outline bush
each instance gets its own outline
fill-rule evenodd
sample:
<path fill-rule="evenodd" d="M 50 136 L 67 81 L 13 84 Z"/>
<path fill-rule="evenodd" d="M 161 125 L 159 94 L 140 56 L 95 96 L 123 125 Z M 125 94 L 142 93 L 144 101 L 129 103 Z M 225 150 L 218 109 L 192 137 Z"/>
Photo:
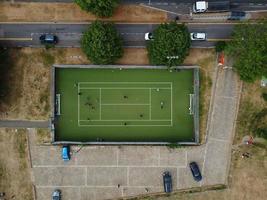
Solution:
<path fill-rule="evenodd" d="M 166 146 L 172 149 L 176 148 L 180 148 L 183 146 L 177 143 L 170 143 Z"/>
<path fill-rule="evenodd" d="M 114 11 L 119 4 L 120 0 L 75 0 L 75 3 L 79 5 L 81 8 L 82 9 L 88 12 L 91 12 L 96 15 L 100 17 L 109 17 L 113 15 Z"/>
<path fill-rule="evenodd" d="M 267 114 L 267 108 L 262 109 L 259 113 L 258 111 L 257 115 L 256 113 L 252 121 L 251 125 L 251 129 L 257 137 L 261 137 L 267 139 L 267 128 L 266 124 Z"/>
<path fill-rule="evenodd" d="M 216 51 L 217 52 L 221 52 L 225 50 L 226 46 L 227 45 L 225 41 L 221 41 L 217 42 L 215 47 Z"/>
<path fill-rule="evenodd" d="M 7 95 L 10 88 L 10 85 L 8 85 L 9 73 L 11 66 L 10 60 L 9 58 L 10 56 L 9 49 L 8 49 L 1 47 L 0 48 L 0 72 L 1 76 L 0 77 L 0 97 L 2 101 Z"/>
<path fill-rule="evenodd" d="M 182 64 L 186 56 L 188 55 L 191 42 L 189 34 L 187 27 L 183 24 L 177 24 L 174 22 L 162 24 L 157 27 L 153 33 L 153 37 L 154 39 L 149 41 L 147 46 L 148 52 L 149 60 L 152 65 L 164 65 L 169 67 L 178 65 Z"/>
<path fill-rule="evenodd" d="M 262 97 L 266 102 L 267 100 L 267 93 L 262 93 Z"/>
<path fill-rule="evenodd" d="M 261 128 L 257 129 L 256 134 L 256 136 L 262 138 L 267 139 L 267 127 L 263 128 Z"/>
<path fill-rule="evenodd" d="M 122 40 L 120 36 L 112 23 L 108 23 L 97 21 L 93 23 L 92 23 L 90 27 L 87 29 L 83 35 L 81 42 L 82 49 L 87 56 L 90 60 L 92 62 L 95 64 L 111 64 L 115 63 L 115 61 L 122 57 L 123 53 L 122 42 Z"/>

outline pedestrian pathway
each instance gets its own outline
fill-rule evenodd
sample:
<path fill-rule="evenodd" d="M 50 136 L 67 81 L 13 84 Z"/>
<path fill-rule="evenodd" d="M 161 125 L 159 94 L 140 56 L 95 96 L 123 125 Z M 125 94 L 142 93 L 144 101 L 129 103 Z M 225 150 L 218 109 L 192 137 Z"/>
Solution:
<path fill-rule="evenodd" d="M 5 128 L 49 128 L 49 121 L 39 121 L 17 120 L 0 120 L 0 127 Z"/>

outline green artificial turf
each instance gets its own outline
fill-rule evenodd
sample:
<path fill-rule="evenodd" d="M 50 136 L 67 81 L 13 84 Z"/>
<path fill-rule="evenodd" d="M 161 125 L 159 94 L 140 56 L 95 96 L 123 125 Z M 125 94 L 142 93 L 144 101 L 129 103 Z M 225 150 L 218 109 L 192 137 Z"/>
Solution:
<path fill-rule="evenodd" d="M 193 115 L 189 115 L 189 94 L 193 94 L 193 70 L 170 71 L 159 69 L 108 69 L 56 68 L 56 94 L 60 94 L 60 105 L 61 115 L 56 117 L 55 126 L 56 141 L 65 141 L 88 142 L 96 141 L 100 139 L 107 142 L 190 142 L 194 141 Z"/>

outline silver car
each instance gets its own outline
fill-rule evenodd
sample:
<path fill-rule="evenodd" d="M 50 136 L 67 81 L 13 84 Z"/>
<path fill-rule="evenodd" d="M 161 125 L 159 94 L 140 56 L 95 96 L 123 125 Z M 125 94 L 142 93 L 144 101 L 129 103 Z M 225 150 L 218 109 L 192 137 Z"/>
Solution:
<path fill-rule="evenodd" d="M 61 191 L 59 189 L 55 189 L 52 194 L 52 200 L 61 200 Z"/>

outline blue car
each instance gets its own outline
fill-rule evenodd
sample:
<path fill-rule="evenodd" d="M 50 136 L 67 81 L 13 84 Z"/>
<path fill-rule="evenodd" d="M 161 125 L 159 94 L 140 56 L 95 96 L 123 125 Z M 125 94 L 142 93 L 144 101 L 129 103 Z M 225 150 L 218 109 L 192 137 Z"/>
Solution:
<path fill-rule="evenodd" d="M 163 178 L 164 190 L 165 193 L 171 193 L 172 191 L 172 179 L 171 175 L 169 171 L 165 171 L 163 174 Z"/>
<path fill-rule="evenodd" d="M 70 147 L 68 145 L 64 145 L 62 148 L 62 159 L 65 161 L 69 161 L 70 159 Z"/>
<path fill-rule="evenodd" d="M 193 176 L 194 180 L 199 182 L 200 181 L 202 180 L 202 176 L 199 168 L 196 162 L 191 162 L 189 165 L 191 171 Z"/>

